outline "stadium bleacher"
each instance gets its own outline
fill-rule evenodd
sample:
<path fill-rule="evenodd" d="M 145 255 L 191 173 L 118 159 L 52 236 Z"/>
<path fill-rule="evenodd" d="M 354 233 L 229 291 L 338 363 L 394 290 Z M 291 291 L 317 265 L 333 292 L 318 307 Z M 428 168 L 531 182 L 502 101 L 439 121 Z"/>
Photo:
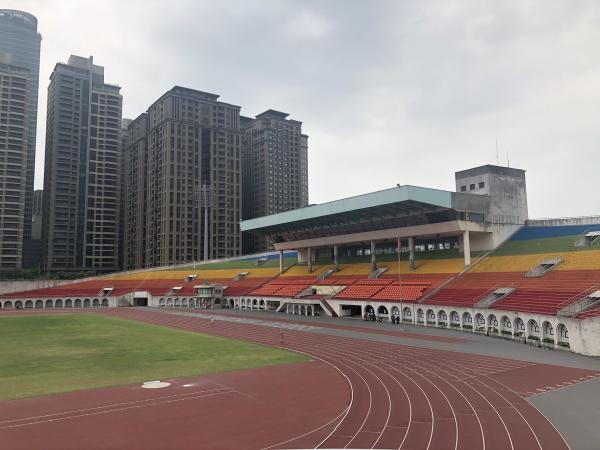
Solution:
<path fill-rule="evenodd" d="M 579 247 L 574 244 L 578 236 L 591 230 L 600 230 L 599 226 L 524 227 L 496 250 L 468 271 L 463 272 L 463 260 L 454 256 L 437 258 L 417 253 L 416 268 L 411 271 L 406 260 L 399 263 L 392 260 L 383 261 L 378 265 L 387 269 L 378 279 L 368 279 L 372 265 L 363 261 L 341 263 L 339 271 L 322 280 L 316 278 L 333 267 L 329 263 L 315 264 L 310 274 L 307 266 L 296 264 L 280 275 L 278 267 L 249 267 L 247 262 L 235 267 L 235 263 L 195 268 L 191 267 L 174 270 L 151 270 L 105 276 L 92 280 L 27 292 L 4 294 L 1 298 L 38 297 L 99 297 L 103 288 L 112 287 L 111 296 L 120 296 L 135 291 L 145 291 L 157 296 L 167 295 L 175 287 L 182 288 L 175 293 L 180 296 L 193 296 L 193 287 L 206 281 L 226 286 L 224 296 L 270 296 L 294 298 L 311 286 L 334 286 L 343 288 L 333 298 L 339 300 L 371 300 L 385 302 L 399 301 L 451 306 L 473 306 L 496 289 L 511 288 L 512 292 L 489 305 L 490 309 L 555 315 L 562 309 L 584 298 L 586 292 L 600 285 L 600 250 L 597 246 Z M 562 262 L 542 277 L 529 278 L 525 275 L 543 260 L 560 256 Z M 600 307 L 577 314 L 578 318 L 596 317 L 600 315 Z"/>

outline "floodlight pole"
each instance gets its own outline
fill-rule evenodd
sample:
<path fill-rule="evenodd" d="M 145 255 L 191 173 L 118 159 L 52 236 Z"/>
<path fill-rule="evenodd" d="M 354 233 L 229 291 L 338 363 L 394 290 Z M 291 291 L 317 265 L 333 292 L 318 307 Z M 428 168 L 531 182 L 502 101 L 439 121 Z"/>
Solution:
<path fill-rule="evenodd" d="M 199 215 L 198 216 L 198 240 L 200 240 L 201 234 L 200 232 L 201 228 L 201 208 L 204 207 L 204 231 L 203 260 L 206 261 L 209 259 L 209 249 L 208 245 L 209 241 L 209 207 L 212 201 L 212 193 L 208 184 L 203 184 L 196 187 L 196 194 L 198 198 Z M 200 245 L 198 245 L 198 253 L 200 249 Z M 200 259 L 200 255 L 198 255 L 198 259 Z"/>
<path fill-rule="evenodd" d="M 401 270 L 401 246 L 400 233 L 400 229 L 398 229 L 397 234 L 397 238 L 398 260 L 398 277 L 399 289 L 400 311 L 400 319 L 402 323 L 404 321 L 403 316 L 403 310 L 402 293 Z"/>

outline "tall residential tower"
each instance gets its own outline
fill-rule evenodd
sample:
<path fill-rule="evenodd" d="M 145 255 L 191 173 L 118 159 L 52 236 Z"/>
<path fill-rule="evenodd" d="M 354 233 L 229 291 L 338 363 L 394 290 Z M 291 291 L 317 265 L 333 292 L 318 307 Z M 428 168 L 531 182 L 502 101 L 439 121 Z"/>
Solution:
<path fill-rule="evenodd" d="M 121 155 L 120 146 L 122 111 L 122 99 L 119 86 L 104 83 L 104 68 L 93 63 L 93 57 L 70 56 L 67 64 L 58 63 L 51 76 L 48 91 L 48 103 L 45 162 L 42 248 L 44 268 L 49 271 L 66 270 L 92 270 L 101 272 L 118 270 L 119 215 Z"/>
<path fill-rule="evenodd" d="M 164 94 L 129 126 L 129 146 L 126 152 L 126 184 L 125 269 L 158 266 L 198 260 L 238 256 L 241 252 L 241 235 L 239 224 L 241 217 L 241 166 L 240 107 L 218 101 L 218 95 L 177 86 Z"/>
<path fill-rule="evenodd" d="M 41 35 L 37 31 L 37 19 L 31 14 L 21 11 L 0 9 L 0 63 L 2 67 L 3 86 L 0 94 L 3 106 L 2 115 L 8 114 L 8 110 L 4 106 L 11 108 L 12 114 L 2 125 L 6 134 L 0 135 L 0 191 L 5 193 L 4 204 L 18 202 L 18 207 L 11 207 L 0 214 L 6 217 L 10 216 L 10 222 L 0 218 L 0 234 L 10 241 L 2 252 L 0 264 L 1 268 L 21 268 L 23 254 L 31 238 L 31 229 L 35 164 L 36 132 Z M 18 256 L 14 255 L 15 251 L 21 252 Z M 20 178 L 16 184 L 15 177 Z M 18 107 L 17 103 L 25 103 Z"/>
<path fill-rule="evenodd" d="M 242 128 L 243 132 L 242 147 L 244 183 L 243 218 L 248 219 L 301 208 L 308 205 L 308 136 L 302 134 L 302 122 L 287 119 L 288 114 L 270 109 L 256 116 L 256 120 L 242 116 Z M 265 236 L 244 235 L 244 253 L 259 252 L 271 248 L 271 244 Z"/>
<path fill-rule="evenodd" d="M 28 70 L 0 63 L 0 269 L 18 269 L 22 267 L 22 260 L 24 236 L 24 229 L 27 155 L 28 143 L 26 105 L 28 86 Z"/>

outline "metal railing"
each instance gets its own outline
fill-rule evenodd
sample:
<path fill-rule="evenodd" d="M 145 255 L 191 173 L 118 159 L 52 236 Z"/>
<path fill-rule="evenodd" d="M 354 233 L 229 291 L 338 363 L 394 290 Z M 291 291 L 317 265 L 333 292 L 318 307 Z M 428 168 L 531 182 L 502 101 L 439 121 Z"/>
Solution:
<path fill-rule="evenodd" d="M 557 305 L 558 310 L 557 315 L 562 316 L 569 316 L 573 317 L 582 312 L 595 302 L 590 303 L 581 301 L 579 301 L 588 298 L 587 294 L 591 294 L 600 288 L 600 283 L 597 283 L 575 295 L 570 297 Z"/>

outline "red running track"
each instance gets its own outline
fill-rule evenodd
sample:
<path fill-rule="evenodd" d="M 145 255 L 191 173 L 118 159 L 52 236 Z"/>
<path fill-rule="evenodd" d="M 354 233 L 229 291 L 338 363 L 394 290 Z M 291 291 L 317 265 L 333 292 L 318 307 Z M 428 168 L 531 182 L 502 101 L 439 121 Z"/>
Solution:
<path fill-rule="evenodd" d="M 514 389 L 532 390 L 545 384 L 546 373 L 553 373 L 554 366 L 536 364 L 506 359 L 427 349 L 298 331 L 285 330 L 285 343 L 281 345 L 278 329 L 252 324 L 237 323 L 217 320 L 212 327 L 208 320 L 196 317 L 139 310 L 116 309 L 104 312 L 114 316 L 192 331 L 224 336 L 304 352 L 342 373 L 350 389 L 347 407 L 336 407 L 337 414 L 330 413 L 315 426 L 307 424 L 294 433 L 286 429 L 285 439 L 277 426 L 259 428 L 247 437 L 243 429 L 237 430 L 237 422 L 231 421 L 232 431 L 229 436 L 236 438 L 238 448 L 380 448 L 425 449 L 568 449 L 564 439 L 547 419 Z M 167 440 L 157 447 L 153 429 L 135 436 L 140 448 L 175 448 Z M 598 376 L 596 372 L 582 369 L 560 368 L 559 375 L 565 379 Z M 225 418 L 231 413 L 227 401 L 214 406 L 212 413 Z M 279 412 L 281 405 L 276 400 L 264 407 L 276 415 L 286 415 L 288 406 Z M 196 448 L 216 448 L 209 439 L 195 442 Z M 87 432 L 95 434 L 100 439 L 111 430 L 85 428 Z M 334 390 L 345 384 L 338 374 L 337 382 L 330 383 L 326 388 Z M 321 414 L 318 404 L 308 406 L 301 404 L 313 415 Z M 180 443 L 183 438 L 175 429 L 171 429 L 173 439 Z M 163 414 L 162 405 L 154 405 L 155 416 Z M 290 380 L 290 389 L 299 389 L 298 385 Z M 131 414 L 131 422 L 136 423 L 136 412 Z"/>

